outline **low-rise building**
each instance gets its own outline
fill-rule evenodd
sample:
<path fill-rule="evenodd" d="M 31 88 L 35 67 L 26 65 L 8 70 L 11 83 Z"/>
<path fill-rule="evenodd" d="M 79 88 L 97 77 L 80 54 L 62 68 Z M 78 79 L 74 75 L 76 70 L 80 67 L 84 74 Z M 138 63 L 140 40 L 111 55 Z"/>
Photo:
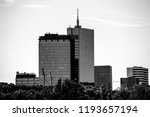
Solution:
<path fill-rule="evenodd" d="M 137 78 L 131 77 L 127 77 L 129 78 L 121 78 L 121 88 L 124 89 L 133 89 L 133 85 L 134 86 L 139 84 L 139 79 Z"/>
<path fill-rule="evenodd" d="M 133 67 L 128 67 L 127 70 L 127 77 L 133 77 L 137 79 L 139 79 L 139 85 L 149 85 L 148 80 L 148 68 L 146 68 L 139 66 L 135 66 Z"/>
<path fill-rule="evenodd" d="M 34 73 L 25 73 L 27 72 L 21 73 L 17 72 L 16 75 L 16 85 L 23 85 L 32 86 L 39 85 L 39 77 L 38 79 Z"/>

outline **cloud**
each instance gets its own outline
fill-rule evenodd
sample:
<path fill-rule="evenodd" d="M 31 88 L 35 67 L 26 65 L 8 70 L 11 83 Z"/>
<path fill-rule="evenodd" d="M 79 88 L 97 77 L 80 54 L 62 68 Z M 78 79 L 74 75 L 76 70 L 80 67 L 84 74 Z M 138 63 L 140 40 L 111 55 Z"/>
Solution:
<path fill-rule="evenodd" d="M 29 8 L 33 8 L 31 9 L 40 8 L 50 8 L 50 6 L 46 5 L 34 4 L 26 4 L 28 5 L 23 5 L 20 7 Z"/>
<path fill-rule="evenodd" d="M 10 4 L 0 4 L 0 6 L 5 7 L 13 6 Z"/>
<path fill-rule="evenodd" d="M 137 27 L 150 26 L 150 22 L 143 22 L 145 21 L 141 22 L 138 22 L 138 20 L 136 20 L 133 22 L 132 20 L 132 23 L 129 19 L 129 21 L 118 20 L 106 19 L 102 18 L 88 17 L 79 17 L 82 19 L 95 21 L 103 23 L 108 25 L 120 27 Z"/>
<path fill-rule="evenodd" d="M 128 13 L 124 13 L 123 11 L 121 12 L 114 10 L 108 10 L 108 13 L 112 15 L 112 16 L 121 17 L 127 19 L 138 19 L 140 17 L 136 17 L 135 15 L 132 15 Z"/>
<path fill-rule="evenodd" d="M 11 6 L 15 4 L 16 0 L 0 0 L 0 6 L 6 7 Z"/>
<path fill-rule="evenodd" d="M 51 7 L 47 5 L 35 4 L 21 4 L 16 6 L 19 6 L 17 7 L 28 8 L 36 9 L 39 8 L 49 8 Z M 0 0 L 0 6 L 6 7 L 13 6 L 16 2 L 18 0 Z"/>
<path fill-rule="evenodd" d="M 13 3 L 17 0 L 3 0 L 10 3 Z"/>

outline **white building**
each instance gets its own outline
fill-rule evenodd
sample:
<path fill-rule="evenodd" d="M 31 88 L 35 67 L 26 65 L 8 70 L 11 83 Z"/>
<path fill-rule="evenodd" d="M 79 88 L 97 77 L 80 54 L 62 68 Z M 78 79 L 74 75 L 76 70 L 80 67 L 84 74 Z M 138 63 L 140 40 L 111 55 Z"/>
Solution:
<path fill-rule="evenodd" d="M 139 84 L 143 84 L 148 85 L 148 68 L 147 68 L 136 66 L 132 67 L 128 67 L 127 70 L 127 77 L 132 77 L 140 79 L 139 80 Z"/>

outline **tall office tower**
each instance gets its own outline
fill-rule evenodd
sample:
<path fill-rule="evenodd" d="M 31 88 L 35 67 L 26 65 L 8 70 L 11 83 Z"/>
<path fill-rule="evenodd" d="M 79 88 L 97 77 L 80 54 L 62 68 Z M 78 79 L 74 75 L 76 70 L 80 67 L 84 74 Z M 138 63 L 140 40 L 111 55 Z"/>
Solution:
<path fill-rule="evenodd" d="M 80 55 L 76 56 L 76 60 L 77 58 L 79 63 L 78 65 L 79 69 L 78 74 L 79 72 L 79 82 L 94 82 L 94 30 L 90 29 L 82 28 L 81 27 L 79 24 L 79 19 L 78 10 L 77 13 L 77 25 L 73 28 L 69 27 L 68 29 L 67 27 L 67 34 L 70 35 L 76 35 L 78 36 L 78 40 L 75 41 L 75 48 L 78 48 L 79 54 Z"/>
<path fill-rule="evenodd" d="M 128 67 L 127 70 L 127 77 L 132 77 L 140 79 L 139 80 L 139 84 L 143 84 L 148 85 L 148 68 L 138 67 L 139 66 L 135 66 L 133 67 Z"/>
<path fill-rule="evenodd" d="M 69 35 L 48 34 L 44 34 L 46 35 L 44 36 L 39 37 L 39 72 L 40 84 L 44 86 L 52 85 L 56 85 L 59 79 L 63 79 L 61 80 L 68 79 L 75 80 L 75 82 L 78 78 L 76 71 L 77 72 L 75 57 L 75 51 L 74 42 L 76 37 L 77 39 L 77 36 Z M 77 52 L 76 53 L 77 55 Z"/>
<path fill-rule="evenodd" d="M 99 87 L 103 85 L 107 86 L 105 87 L 108 88 L 112 89 L 112 67 L 108 65 L 109 66 L 95 66 L 94 69 L 94 76 L 95 74 L 94 79 L 95 87 Z"/>

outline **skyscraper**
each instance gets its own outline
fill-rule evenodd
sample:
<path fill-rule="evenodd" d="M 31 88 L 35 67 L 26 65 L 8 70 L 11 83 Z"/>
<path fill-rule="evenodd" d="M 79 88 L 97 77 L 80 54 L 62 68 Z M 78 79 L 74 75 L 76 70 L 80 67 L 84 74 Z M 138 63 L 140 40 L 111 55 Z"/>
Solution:
<path fill-rule="evenodd" d="M 77 71 L 75 57 L 75 48 L 74 41 L 77 36 L 69 35 L 48 34 L 47 34 L 44 34 L 46 35 L 40 37 L 39 40 L 39 72 L 40 84 L 44 86 L 52 85 L 56 85 L 59 79 L 63 79 L 61 80 L 68 79 L 75 80 L 75 82 L 78 78 L 77 74 L 76 73 Z M 77 52 L 76 53 L 77 55 Z"/>
<path fill-rule="evenodd" d="M 78 10 L 77 12 L 77 24 L 74 28 L 70 28 L 72 27 L 67 28 L 67 34 L 70 35 L 76 35 L 78 36 L 78 40 L 75 41 L 75 46 L 76 50 L 80 51 L 79 52 L 79 55 L 76 56 L 76 60 L 78 60 L 78 64 L 79 72 L 78 70 L 79 76 L 79 82 L 94 82 L 94 30 L 92 29 L 82 28 L 79 23 L 79 19 Z"/>
<path fill-rule="evenodd" d="M 136 66 L 132 67 L 128 67 L 127 70 L 127 77 L 132 77 L 140 79 L 139 80 L 139 84 L 143 84 L 148 85 L 148 68 L 147 68 Z"/>
<path fill-rule="evenodd" d="M 107 86 L 105 87 L 108 88 L 112 89 L 112 67 L 108 65 L 106 66 L 95 66 L 94 69 L 94 76 L 95 74 L 94 79 L 95 87 L 99 87 L 103 85 Z"/>

